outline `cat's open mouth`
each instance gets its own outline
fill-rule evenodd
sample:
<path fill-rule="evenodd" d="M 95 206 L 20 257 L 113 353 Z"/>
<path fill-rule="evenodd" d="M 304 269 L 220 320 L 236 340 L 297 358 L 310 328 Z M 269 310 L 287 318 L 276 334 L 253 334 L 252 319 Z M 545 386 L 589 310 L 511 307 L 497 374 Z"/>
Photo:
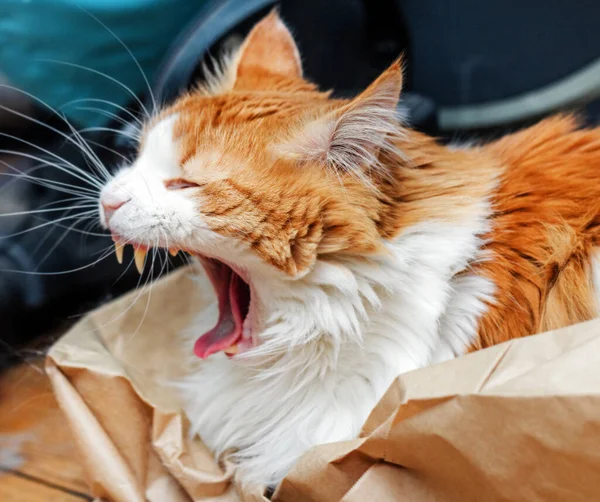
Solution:
<path fill-rule="evenodd" d="M 197 356 L 203 359 L 217 352 L 222 351 L 231 356 L 239 352 L 240 348 L 250 343 L 249 333 L 244 333 L 244 323 L 250 311 L 251 289 L 241 276 L 228 265 L 218 260 L 199 256 L 217 294 L 219 310 L 219 317 L 216 326 L 198 338 L 195 344 L 194 351 Z"/>
<path fill-rule="evenodd" d="M 214 328 L 200 336 L 196 341 L 194 351 L 197 356 L 204 359 L 217 352 L 223 351 L 230 357 L 252 346 L 252 342 L 249 327 L 244 329 L 245 321 L 250 311 L 251 289 L 247 282 L 231 267 L 222 261 L 194 254 L 200 259 L 217 295 L 219 311 L 218 321 Z M 148 251 L 148 247 L 134 243 L 134 260 L 138 271 L 142 273 Z M 113 234 L 116 255 L 119 263 L 123 263 L 123 240 Z M 172 255 L 177 254 L 178 250 L 170 249 Z"/>

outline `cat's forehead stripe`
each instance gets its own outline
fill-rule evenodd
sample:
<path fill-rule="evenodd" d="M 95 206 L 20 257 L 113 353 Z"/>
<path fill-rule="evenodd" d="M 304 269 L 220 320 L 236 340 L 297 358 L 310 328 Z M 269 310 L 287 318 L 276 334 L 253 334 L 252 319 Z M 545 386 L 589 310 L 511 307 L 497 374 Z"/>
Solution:
<path fill-rule="evenodd" d="M 173 129 L 173 137 L 180 150 L 179 162 L 182 166 L 206 147 L 217 148 L 229 152 L 254 145 L 253 150 L 240 152 L 244 156 L 264 152 L 274 141 L 281 140 L 296 123 L 298 127 L 310 117 L 322 115 L 340 104 L 327 98 L 328 93 L 310 92 L 303 91 L 298 93 L 280 92 L 233 92 L 218 96 L 209 97 L 198 94 L 192 94 L 181 99 L 172 109 L 172 113 L 176 113 L 178 117 Z"/>

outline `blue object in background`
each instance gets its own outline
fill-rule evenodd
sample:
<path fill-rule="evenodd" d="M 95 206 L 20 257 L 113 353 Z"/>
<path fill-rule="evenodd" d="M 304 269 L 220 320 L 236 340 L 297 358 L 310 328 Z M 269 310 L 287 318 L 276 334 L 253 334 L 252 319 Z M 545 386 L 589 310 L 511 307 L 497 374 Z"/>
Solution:
<path fill-rule="evenodd" d="M 179 33 L 184 29 L 192 16 L 207 0 L 0 0 L 0 71 L 12 85 L 32 94 L 49 105 L 64 112 L 67 117 L 81 126 L 98 126 L 108 121 L 106 114 L 81 108 L 96 107 L 112 112 L 116 110 L 97 101 L 71 103 L 83 99 L 107 100 L 122 106 L 133 98 L 123 86 L 138 94 L 148 92 L 143 76 L 128 52 L 106 27 L 115 33 L 135 56 L 150 83 L 165 53 Z M 121 82 L 123 87 L 98 74 L 71 65 L 84 66 L 106 74 Z M 49 60 L 67 63 L 59 64 Z"/>

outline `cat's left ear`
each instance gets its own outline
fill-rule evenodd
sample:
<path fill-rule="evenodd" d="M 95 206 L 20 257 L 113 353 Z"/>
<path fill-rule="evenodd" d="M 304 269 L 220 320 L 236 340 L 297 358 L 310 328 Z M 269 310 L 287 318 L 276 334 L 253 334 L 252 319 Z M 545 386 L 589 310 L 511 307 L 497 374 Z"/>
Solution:
<path fill-rule="evenodd" d="M 276 147 L 277 153 L 285 157 L 299 161 L 316 161 L 333 168 L 347 172 L 362 173 L 363 168 L 375 166 L 379 152 L 388 145 L 390 136 L 397 136 L 401 130 L 397 110 L 402 84 L 402 66 L 400 58 L 385 71 L 364 91 L 354 99 L 324 116 L 310 121 L 284 143 Z"/>
<path fill-rule="evenodd" d="M 273 10 L 252 29 L 242 45 L 237 56 L 236 80 L 257 71 L 297 78 L 302 78 L 302 67 L 299 52 L 291 33 L 282 21 L 277 11 Z"/>

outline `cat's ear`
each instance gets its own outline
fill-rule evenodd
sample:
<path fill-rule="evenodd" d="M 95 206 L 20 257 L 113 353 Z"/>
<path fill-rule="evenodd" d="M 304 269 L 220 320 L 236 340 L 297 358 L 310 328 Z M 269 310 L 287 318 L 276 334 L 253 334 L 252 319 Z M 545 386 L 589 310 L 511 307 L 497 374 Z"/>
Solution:
<path fill-rule="evenodd" d="M 374 166 L 377 162 L 378 153 L 386 146 L 390 135 L 398 135 L 400 128 L 397 109 L 402 85 L 402 70 L 401 61 L 397 60 L 364 91 L 344 106 L 306 124 L 301 131 L 284 144 L 277 147 L 277 151 L 284 156 L 301 161 L 319 161 L 330 167 L 349 172 L 361 172 L 365 166 Z"/>
<path fill-rule="evenodd" d="M 243 43 L 237 56 L 236 80 L 258 70 L 273 74 L 301 78 L 302 76 L 302 67 L 299 52 L 291 34 L 279 16 L 276 9 L 255 25 Z"/>

